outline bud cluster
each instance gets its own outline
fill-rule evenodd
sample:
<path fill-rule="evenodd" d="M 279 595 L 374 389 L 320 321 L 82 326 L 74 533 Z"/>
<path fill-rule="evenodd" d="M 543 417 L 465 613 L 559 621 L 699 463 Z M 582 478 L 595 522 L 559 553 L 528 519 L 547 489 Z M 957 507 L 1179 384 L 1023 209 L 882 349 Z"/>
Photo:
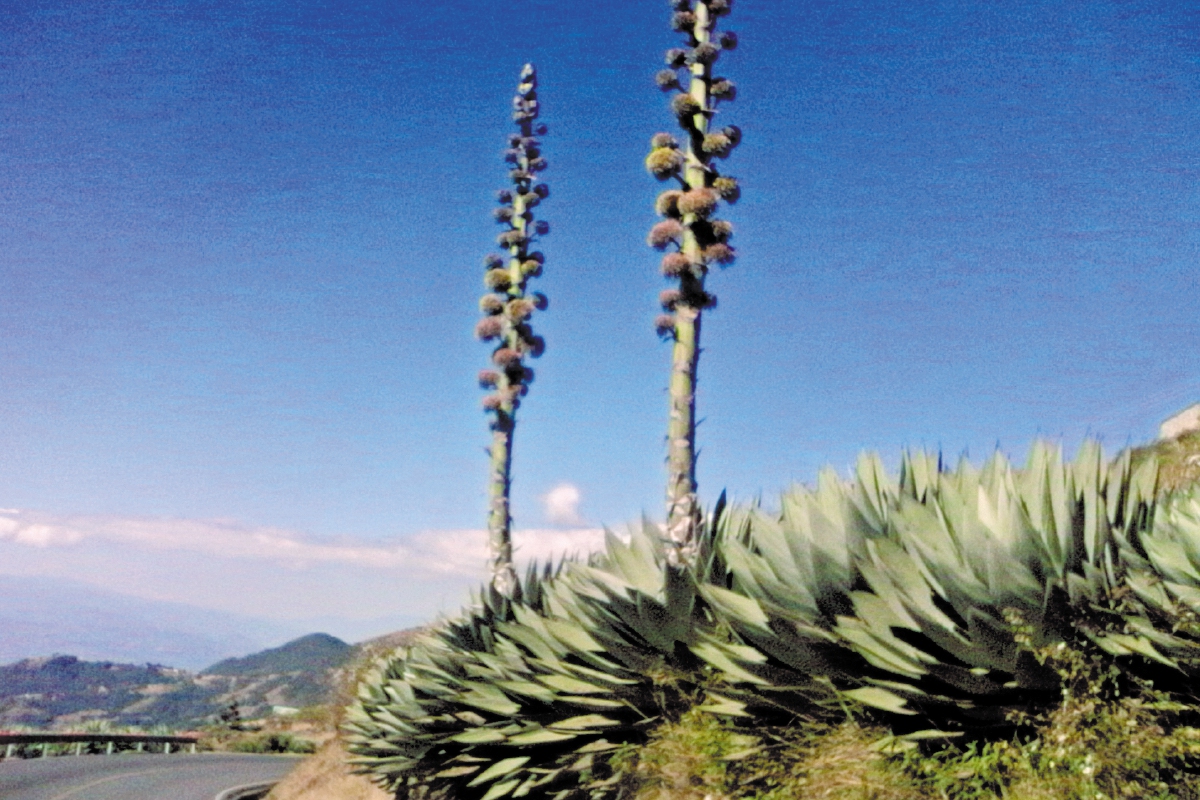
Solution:
<path fill-rule="evenodd" d="M 650 230 L 647 244 L 665 253 L 660 264 L 663 276 L 679 281 L 678 288 L 664 292 L 662 303 L 665 313 L 656 319 L 656 328 L 662 336 L 675 336 L 675 309 L 685 307 L 698 311 L 713 306 L 715 298 L 703 290 L 704 278 L 712 264 L 729 266 L 736 256 L 730 244 L 732 225 L 715 217 L 720 201 L 735 203 L 739 196 L 737 180 L 720 174 L 713 161 L 726 158 L 741 141 L 741 131 L 735 126 L 716 128 L 711 124 L 720 104 L 735 99 L 736 87 L 726 78 L 713 75 L 713 67 L 722 53 L 737 47 L 736 34 L 716 31 L 717 20 L 730 12 L 730 0 L 671 0 L 673 29 L 684 35 L 684 47 L 666 50 L 666 67 L 655 76 L 658 87 L 672 94 L 671 109 L 682 130 L 682 142 L 670 133 L 657 133 L 651 140 L 651 150 L 645 161 L 647 170 L 661 181 L 677 180 L 680 188 L 663 191 L 656 203 L 656 212 L 665 219 Z"/>
<path fill-rule="evenodd" d="M 534 311 L 544 309 L 547 303 L 545 295 L 527 292 L 527 281 L 542 274 L 543 254 L 532 249 L 534 242 L 549 231 L 548 223 L 534 219 L 533 209 L 548 196 L 548 187 L 535 179 L 548 166 L 541 154 L 539 136 L 546 134 L 546 126 L 537 122 L 538 106 L 535 68 L 528 63 L 522 70 L 513 105 L 513 119 L 519 131 L 510 136 L 504 158 L 510 169 L 511 188 L 497 192 L 499 205 L 493 212 L 495 220 L 505 227 L 496 242 L 505 255 L 489 254 L 484 260 L 486 293 L 480 301 L 481 319 L 476 327 L 476 336 L 482 340 L 496 343 L 492 356 L 494 368 L 481 371 L 479 378 L 481 387 L 493 390 L 483 401 L 484 408 L 497 413 L 496 424 L 510 425 L 513 414 L 533 377 L 533 371 L 524 364 L 525 357 L 540 357 L 545 342 L 533 333 L 530 320 Z"/>

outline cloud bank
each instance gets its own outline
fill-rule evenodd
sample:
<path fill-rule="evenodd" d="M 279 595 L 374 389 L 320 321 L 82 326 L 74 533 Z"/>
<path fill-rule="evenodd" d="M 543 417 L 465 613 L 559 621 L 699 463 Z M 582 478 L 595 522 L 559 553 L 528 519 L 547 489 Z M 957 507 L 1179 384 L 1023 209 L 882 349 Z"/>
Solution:
<path fill-rule="evenodd" d="M 86 542 L 155 551 L 183 551 L 223 558 L 270 561 L 301 568 L 326 563 L 349 565 L 365 569 L 421 571 L 433 576 L 447 574 L 479 576 L 487 557 L 485 531 L 481 529 L 427 531 L 389 542 L 346 538 L 322 539 L 280 528 L 247 526 L 234 521 L 139 517 L 87 516 L 58 517 L 36 512 L 2 509 L 0 513 L 0 541 L 41 549 L 71 547 Z M 541 560 L 589 552 L 603 546 L 602 528 L 519 529 L 513 532 L 514 550 L 518 561 Z M 552 522 L 566 526 L 577 520 L 578 489 L 568 485 L 574 499 L 558 500 Z"/>
<path fill-rule="evenodd" d="M 68 580 L 153 603 L 177 603 L 331 633 L 354 641 L 456 612 L 486 577 L 486 534 L 484 530 L 433 530 L 387 540 L 315 537 L 299 531 L 242 524 L 233 520 L 63 515 L 28 510 L 0 509 L 0 576 L 49 581 Z M 515 556 L 519 564 L 585 554 L 603 546 L 603 529 L 584 527 L 517 529 L 513 535 Z M 564 514 L 556 520 L 578 519 Z"/>

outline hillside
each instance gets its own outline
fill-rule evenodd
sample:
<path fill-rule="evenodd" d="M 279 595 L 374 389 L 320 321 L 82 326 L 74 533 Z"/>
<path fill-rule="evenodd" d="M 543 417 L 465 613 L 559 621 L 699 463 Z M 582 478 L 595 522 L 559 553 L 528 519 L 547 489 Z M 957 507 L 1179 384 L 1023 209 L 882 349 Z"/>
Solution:
<path fill-rule="evenodd" d="M 334 669 L 343 665 L 352 657 L 355 647 L 335 637 L 322 633 L 315 633 L 297 639 L 277 648 L 270 649 L 244 657 L 226 659 L 203 670 L 202 675 L 243 676 L 254 676 L 305 671 Z"/>
<path fill-rule="evenodd" d="M 28 659 L 0 668 L 0 728 L 23 726 L 38 728 L 74 728 L 91 721 L 105 720 L 135 726 L 166 725 L 172 727 L 186 726 L 214 712 L 209 691 L 195 684 L 189 672 L 155 665 L 134 665 L 82 661 L 72 656 L 55 656 L 50 658 Z"/>
<path fill-rule="evenodd" d="M 87 722 L 103 722 L 123 726 L 187 728 L 212 722 L 235 701 L 243 718 L 269 715 L 280 707 L 296 708 L 332 702 L 345 678 L 345 667 L 360 649 L 326 634 L 312 634 L 275 648 L 241 658 L 224 660 L 198 673 L 156 665 L 139 665 L 84 661 L 68 655 L 23 660 L 0 667 L 0 728 L 76 729 Z"/>

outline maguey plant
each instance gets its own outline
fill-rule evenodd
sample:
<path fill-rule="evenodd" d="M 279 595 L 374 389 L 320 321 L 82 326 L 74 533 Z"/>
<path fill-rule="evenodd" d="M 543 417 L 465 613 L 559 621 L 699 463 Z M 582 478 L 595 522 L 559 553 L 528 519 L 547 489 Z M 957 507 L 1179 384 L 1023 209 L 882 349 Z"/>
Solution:
<path fill-rule="evenodd" d="M 1154 678 L 1157 687 L 1192 697 L 1200 650 L 1196 615 L 1200 610 L 1200 497 L 1195 491 L 1155 501 L 1155 464 L 1131 470 L 1128 452 L 1107 465 L 1097 444 L 1085 443 L 1073 463 L 1063 463 L 1059 449 L 1041 442 L 1032 447 L 1026 468 L 1017 470 L 998 453 L 980 471 L 965 461 L 952 471 L 943 471 L 935 456 L 906 455 L 898 479 L 889 477 L 876 456 L 861 458 L 855 480 L 845 483 L 826 471 L 815 489 L 798 488 L 784 495 L 778 515 L 750 507 L 725 514 L 716 548 L 727 569 L 727 584 L 700 586 L 712 612 L 736 633 L 732 640 L 707 635 L 693 650 L 729 677 L 728 696 L 746 705 L 800 710 L 850 699 L 888 714 L 900 730 L 979 731 L 1008 724 L 1012 713 L 1052 707 L 1059 699 L 1059 676 L 1032 657 L 1031 650 L 1059 643 L 1106 653 L 1128 674 Z"/>
<path fill-rule="evenodd" d="M 606 774 L 604 757 L 622 745 L 641 742 L 665 715 L 680 714 L 696 700 L 695 663 L 688 648 L 710 624 L 697 600 L 693 575 L 669 564 L 658 528 L 647 525 L 631 531 L 628 543 L 610 534 L 604 554 L 531 573 L 508 596 L 487 586 L 472 608 L 404 652 L 384 661 L 361 685 L 357 703 L 348 709 L 345 735 L 355 763 L 396 796 L 496 800 L 503 797 L 587 795 L 598 799 L 614 788 L 617 779 Z M 710 556 L 711 529 L 705 529 L 696 542 L 703 560 Z"/>
<path fill-rule="evenodd" d="M 484 259 L 486 293 L 479 302 L 482 316 L 475 329 L 479 339 L 496 343 L 492 355 L 493 368 L 479 372 L 480 385 L 491 392 L 482 403 L 491 416 L 488 530 L 492 584 L 503 593 L 511 592 L 517 583 L 512 561 L 510 494 L 513 437 L 517 410 L 534 374 L 524 361 L 538 357 L 544 349 L 544 341 L 533 333 L 530 321 L 534 311 L 546 308 L 546 296 L 527 290 L 528 281 L 542 273 L 544 257 L 531 246 L 550 229 L 545 221 L 534 220 L 533 209 L 549 194 L 545 184 L 537 182 L 537 175 L 547 167 L 538 137 L 547 131 L 537 120 L 539 113 L 535 68 L 527 63 L 521 71 L 512 113 L 518 132 L 510 136 L 504 158 L 511 167 L 512 188 L 499 191 L 495 219 L 506 228 L 496 240 L 504 255 L 490 254 Z"/>
<path fill-rule="evenodd" d="M 401 797 L 605 796 L 622 785 L 607 757 L 693 706 L 757 724 L 863 708 L 904 738 L 1011 731 L 1015 719 L 1057 707 L 1064 689 L 1061 672 L 1039 655 L 1056 646 L 1109 658 L 1117 676 L 1108 685 L 1147 686 L 1194 704 L 1200 668 L 1200 489 L 1157 498 L 1153 462 L 1132 469 L 1128 452 L 1107 464 L 1098 445 L 1087 442 L 1069 464 L 1055 447 L 1039 442 L 1019 470 L 998 454 L 980 469 L 965 461 L 948 471 L 930 454 L 906 454 L 898 476 L 888 475 L 877 456 L 863 456 L 852 481 L 824 472 L 815 487 L 790 490 L 774 514 L 755 506 L 717 508 L 697 539 L 696 557 L 689 568 L 671 564 L 671 546 L 648 524 L 625 540 L 610 536 L 603 554 L 532 573 L 508 596 L 489 586 L 465 615 L 379 666 L 348 713 L 347 739 L 357 764 Z"/>
<path fill-rule="evenodd" d="M 719 173 L 715 161 L 726 157 L 741 141 L 738 127 L 714 125 L 719 105 L 735 98 L 734 84 L 712 70 L 722 52 L 733 49 L 738 41 L 732 32 L 717 32 L 716 20 L 730 12 L 730 0 L 674 0 L 671 26 L 683 36 L 683 47 L 666 51 L 666 68 L 657 75 L 658 86 L 672 94 L 671 108 L 682 131 L 682 141 L 668 132 L 654 135 L 645 166 L 658 180 L 677 182 L 678 186 L 659 194 L 655 209 L 664 219 L 651 229 L 647 243 L 665 253 L 661 262 L 661 273 L 674 284 L 659 295 L 664 312 L 655 322 L 659 334 L 673 341 L 670 379 L 667 445 L 667 538 L 676 546 L 671 557 L 684 563 L 691 557 L 693 539 L 702 521 L 695 476 L 695 400 L 702 311 L 715 305 L 715 297 L 705 289 L 705 279 L 712 266 L 732 264 L 735 254 L 729 243 L 733 228 L 729 222 L 715 218 L 720 201 L 735 202 L 739 193 L 737 180 Z"/>

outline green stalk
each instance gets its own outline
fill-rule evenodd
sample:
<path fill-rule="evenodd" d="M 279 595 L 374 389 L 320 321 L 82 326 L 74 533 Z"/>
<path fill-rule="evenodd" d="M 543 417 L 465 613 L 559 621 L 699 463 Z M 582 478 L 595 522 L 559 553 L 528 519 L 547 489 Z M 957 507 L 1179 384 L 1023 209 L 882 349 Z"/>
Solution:
<path fill-rule="evenodd" d="M 536 135 L 545 133 L 545 126 L 537 123 L 536 71 L 527 63 L 521 73 L 512 116 L 519 132 L 510 137 L 506 160 L 514 166 L 510 174 L 513 189 L 500 191 L 496 219 L 508 227 L 497 239 L 508 260 L 493 254 L 485 258 L 487 292 L 480 302 L 483 317 L 476 329 L 477 336 L 486 341 L 498 341 L 492 355 L 496 370 L 483 370 L 479 376 L 482 387 L 496 389 L 484 399 L 484 408 L 492 413 L 489 482 L 488 536 L 491 583 L 495 590 L 506 596 L 511 595 L 517 581 L 512 559 L 510 498 L 513 436 L 520 399 L 527 392 L 534 373 L 523 364 L 526 357 L 539 357 L 545 345 L 540 337 L 534 335 L 528 321 L 534 309 L 545 308 L 545 297 L 539 293 L 526 294 L 528 280 L 541 274 L 542 254 L 528 250 L 533 240 L 549 231 L 545 222 L 534 223 L 532 209 L 548 193 L 544 184 L 534 185 L 534 177 L 546 167 Z"/>
<path fill-rule="evenodd" d="M 682 146 L 668 134 L 655 135 L 646 167 L 661 180 L 676 178 L 681 188 L 663 193 L 657 204 L 659 213 L 667 219 L 651 231 L 649 243 L 656 248 L 670 251 L 663 259 L 663 275 L 678 281 L 677 288 L 663 293 L 660 299 L 666 312 L 655 322 L 660 334 L 673 340 L 669 395 L 667 446 L 666 538 L 672 545 L 672 563 L 689 563 L 694 557 L 696 535 L 702 520 L 695 475 L 695 401 L 702 315 L 716 300 L 704 287 L 710 265 L 732 263 L 733 251 L 726 243 L 732 232 L 729 224 L 712 218 L 718 197 L 732 203 L 737 197 L 737 181 L 721 177 L 711 161 L 725 157 L 741 138 L 737 128 L 726 128 L 714 134 L 710 128 L 717 101 L 733 99 L 733 84 L 713 75 L 712 66 L 721 50 L 735 47 L 737 38 L 728 33 L 714 39 L 716 18 L 729 12 L 728 0 L 680 0 L 674 3 L 673 26 L 686 36 L 686 48 L 667 51 L 667 68 L 658 74 L 658 84 L 665 90 L 677 92 L 671 104 L 687 138 Z M 679 79 L 681 69 L 687 77 L 686 88 Z"/>

